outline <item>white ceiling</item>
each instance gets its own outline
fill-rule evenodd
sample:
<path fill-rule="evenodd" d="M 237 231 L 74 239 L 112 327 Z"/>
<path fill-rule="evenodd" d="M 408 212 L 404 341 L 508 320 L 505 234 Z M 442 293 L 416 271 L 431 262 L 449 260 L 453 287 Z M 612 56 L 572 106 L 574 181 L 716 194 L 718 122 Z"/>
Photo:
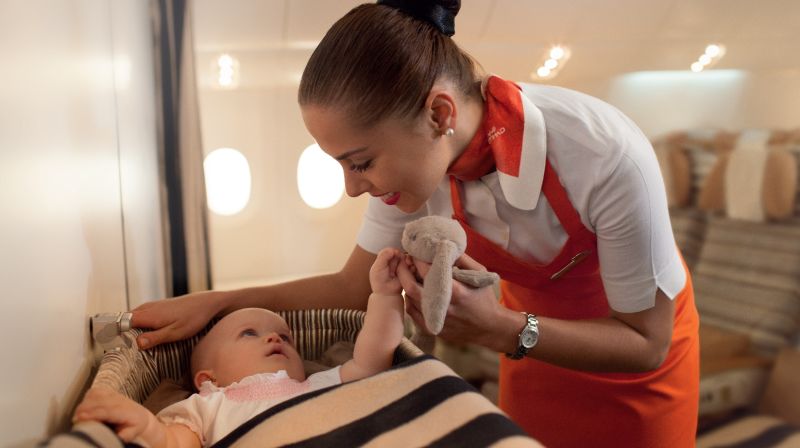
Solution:
<path fill-rule="evenodd" d="M 709 43 L 718 42 L 727 46 L 727 54 L 714 68 L 724 69 L 796 71 L 800 72 L 800 0 L 463 0 L 461 11 L 456 20 L 456 41 L 479 61 L 487 71 L 501 74 L 512 79 L 523 80 L 542 62 L 545 52 L 553 43 L 570 46 L 572 57 L 554 82 L 564 84 L 589 79 L 604 79 L 634 71 L 665 70 L 687 70 Z M 348 0 L 194 0 L 195 37 L 201 80 L 210 79 L 215 55 L 226 51 L 240 59 L 242 85 L 278 82 L 295 82 L 312 49 L 332 23 L 360 2 Z"/>

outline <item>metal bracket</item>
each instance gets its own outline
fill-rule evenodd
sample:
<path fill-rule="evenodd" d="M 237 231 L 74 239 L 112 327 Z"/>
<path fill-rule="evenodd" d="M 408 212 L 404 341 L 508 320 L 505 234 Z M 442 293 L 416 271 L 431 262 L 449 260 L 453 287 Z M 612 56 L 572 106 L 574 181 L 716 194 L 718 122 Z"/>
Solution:
<path fill-rule="evenodd" d="M 95 355 L 95 362 L 99 362 L 105 352 L 125 347 L 131 348 L 131 339 L 121 337 L 122 333 L 131 329 L 131 323 L 132 313 L 128 312 L 119 312 L 115 313 L 102 313 L 96 314 L 90 318 L 90 332 L 92 336 L 93 344 Z"/>

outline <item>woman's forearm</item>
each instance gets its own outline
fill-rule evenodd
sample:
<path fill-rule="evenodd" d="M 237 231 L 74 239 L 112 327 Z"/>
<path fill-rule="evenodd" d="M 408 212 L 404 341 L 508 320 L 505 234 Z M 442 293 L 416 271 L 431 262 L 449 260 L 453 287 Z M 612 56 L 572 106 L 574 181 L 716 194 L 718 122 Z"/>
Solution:
<path fill-rule="evenodd" d="M 370 267 L 376 256 L 356 246 L 342 270 L 335 273 L 316 276 L 274 285 L 219 292 L 217 315 L 223 315 L 237 309 L 252 307 L 258 307 L 278 310 L 335 308 L 366 309 L 370 289 L 368 273 Z"/>
<path fill-rule="evenodd" d="M 578 370 L 600 372 L 642 372 L 652 370 L 660 366 L 667 354 L 671 340 L 672 319 L 674 310 L 672 300 L 659 296 L 655 307 L 634 315 L 633 325 L 628 318 L 612 317 L 587 320 L 567 320 L 539 317 L 539 338 L 537 344 L 528 353 L 529 357 L 563 367 Z M 494 331 L 488 331 L 479 343 L 500 352 L 511 353 L 517 349 L 518 336 L 526 321 L 522 313 L 503 308 L 493 325 Z"/>

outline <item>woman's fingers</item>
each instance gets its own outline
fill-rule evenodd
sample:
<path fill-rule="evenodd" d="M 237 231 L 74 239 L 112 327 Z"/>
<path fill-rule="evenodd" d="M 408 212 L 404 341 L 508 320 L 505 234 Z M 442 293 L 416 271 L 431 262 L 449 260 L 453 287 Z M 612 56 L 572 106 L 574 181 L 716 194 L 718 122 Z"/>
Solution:
<path fill-rule="evenodd" d="M 468 269 L 482 271 L 487 271 L 486 267 L 479 263 L 471 257 L 465 253 L 466 254 L 462 254 L 456 261 L 454 265 L 462 269 Z"/>
<path fill-rule="evenodd" d="M 137 338 L 137 344 L 140 349 L 147 349 L 165 342 L 173 340 L 172 329 L 174 322 L 168 322 L 164 316 L 166 307 L 163 301 L 159 301 L 146 303 L 132 310 L 131 322 L 131 326 L 135 328 L 153 328 L 157 330 L 142 333 Z"/>
<path fill-rule="evenodd" d="M 405 306 L 406 312 L 412 319 L 417 327 L 425 334 L 429 334 L 425 325 L 424 317 L 418 307 L 411 301 L 407 300 Z"/>
<path fill-rule="evenodd" d="M 185 339 L 192 336 L 202 329 L 222 308 L 224 293 L 212 291 L 205 291 L 175 298 L 167 299 L 146 303 L 132 310 L 132 326 L 138 328 L 153 329 L 137 337 L 137 343 L 141 349 L 147 349 L 159 344 Z"/>
<path fill-rule="evenodd" d="M 400 263 L 397 268 L 397 275 L 402 287 L 406 291 L 406 296 L 418 301 L 421 293 L 422 285 L 418 283 L 410 267 L 404 263 Z"/>
<path fill-rule="evenodd" d="M 135 328 L 158 328 L 164 325 L 164 316 L 158 311 L 162 307 L 161 300 L 157 301 L 147 302 L 131 310 L 131 326 Z"/>
<path fill-rule="evenodd" d="M 137 344 L 141 350 L 145 350 L 163 343 L 174 341 L 181 337 L 176 335 L 173 324 L 160 329 L 143 333 L 137 337 Z"/>

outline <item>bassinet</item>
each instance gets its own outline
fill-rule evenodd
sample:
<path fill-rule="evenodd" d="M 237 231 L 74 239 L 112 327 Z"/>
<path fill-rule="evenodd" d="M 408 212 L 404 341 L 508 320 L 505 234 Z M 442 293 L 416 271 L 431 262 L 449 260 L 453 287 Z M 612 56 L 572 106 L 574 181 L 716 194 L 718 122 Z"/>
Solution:
<path fill-rule="evenodd" d="M 396 351 L 392 368 L 375 376 L 298 396 L 271 408 L 242 425 L 214 446 L 233 446 L 256 447 L 295 445 L 314 447 L 347 446 L 485 446 L 497 444 L 504 446 L 540 446 L 490 402 L 439 360 L 424 354 L 405 337 Z M 105 353 L 92 386 L 108 386 L 141 403 L 165 379 L 182 382 L 188 369 L 191 349 L 213 323 L 197 335 L 187 340 L 166 344 L 144 351 L 139 351 L 134 340 L 142 331 L 135 329 L 122 334 L 127 346 Z M 364 311 L 329 309 L 280 312 L 290 326 L 299 353 L 307 360 L 317 360 L 327 348 L 339 341 L 354 342 L 363 322 Z M 125 446 L 108 427 L 94 421 L 77 425 L 70 433 L 53 437 L 44 444 L 50 446 L 110 447 Z"/>
<path fill-rule="evenodd" d="M 139 351 L 134 340 L 143 331 L 136 328 L 122 334 L 127 346 L 105 353 L 92 385 L 105 385 L 126 395 L 141 404 L 163 380 L 184 381 L 193 347 L 215 322 L 214 320 L 203 330 L 193 337 L 182 341 L 161 345 L 145 351 Z M 287 322 L 292 332 L 298 352 L 306 360 L 316 360 L 333 344 L 340 341 L 354 342 L 363 322 L 365 312 L 356 310 L 334 309 L 322 309 L 320 310 L 299 310 L 278 312 Z M 404 338 L 395 354 L 394 364 L 414 358 L 423 354 L 416 346 Z"/>

